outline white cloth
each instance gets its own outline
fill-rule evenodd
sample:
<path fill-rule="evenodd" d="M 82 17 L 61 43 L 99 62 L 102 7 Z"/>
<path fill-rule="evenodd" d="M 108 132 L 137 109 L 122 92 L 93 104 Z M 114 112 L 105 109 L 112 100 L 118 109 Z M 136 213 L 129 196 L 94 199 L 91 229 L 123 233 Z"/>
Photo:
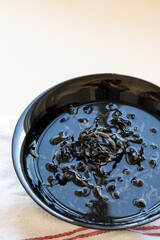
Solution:
<path fill-rule="evenodd" d="M 149 224 L 139 227 L 125 230 L 115 231 L 108 231 L 82 228 L 68 223 L 60 220 L 46 212 L 33 201 L 30 197 L 25 191 L 21 185 L 17 177 L 12 163 L 11 150 L 11 144 L 12 136 L 14 129 L 16 123 L 18 119 L 17 117 L 5 117 L 0 119 L 0 151 L 1 155 L 0 160 L 0 178 L 1 176 L 0 185 L 0 240 L 20 240 L 24 239 L 29 240 L 39 240 L 56 239 L 65 240 L 86 239 L 90 240 L 109 239 L 117 240 L 122 239 L 134 240 L 145 239 L 159 239 L 160 235 L 160 220 L 157 220 Z"/>

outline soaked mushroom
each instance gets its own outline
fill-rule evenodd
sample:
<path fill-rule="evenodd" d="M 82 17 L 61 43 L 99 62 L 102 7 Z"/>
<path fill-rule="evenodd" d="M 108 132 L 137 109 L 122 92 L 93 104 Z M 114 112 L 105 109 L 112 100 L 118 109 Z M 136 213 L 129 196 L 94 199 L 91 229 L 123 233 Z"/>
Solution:
<path fill-rule="evenodd" d="M 146 206 L 146 204 L 144 200 L 140 199 L 134 199 L 133 201 L 133 205 L 136 207 L 141 208 L 145 208 Z"/>
<path fill-rule="evenodd" d="M 54 181 L 61 186 L 65 186 L 68 182 L 72 182 L 77 188 L 74 192 L 75 196 L 80 197 L 86 197 L 91 196 L 99 201 L 107 201 L 111 198 L 113 202 L 120 199 L 121 193 L 119 187 L 123 189 L 126 183 L 133 189 L 143 188 L 145 181 L 140 177 L 145 171 L 147 165 L 141 163 L 147 159 L 146 152 L 147 144 L 142 137 L 141 131 L 143 126 L 139 127 L 132 124 L 136 122 L 137 116 L 133 113 L 123 114 L 116 104 L 108 103 L 103 114 L 98 114 L 98 110 L 95 111 L 93 106 L 86 106 L 82 108 L 83 115 L 78 114 L 78 110 L 75 115 L 75 108 L 72 104 L 68 106 L 67 114 L 74 115 L 69 117 L 64 117 L 60 119 L 62 126 L 68 121 L 72 121 L 74 119 L 73 123 L 81 129 L 74 135 L 71 130 L 66 127 L 53 137 L 49 141 L 52 147 L 56 149 L 51 163 L 46 163 L 46 170 L 53 174 L 48 179 L 48 183 L 52 186 Z M 133 205 L 139 208 L 144 208 L 146 205 L 145 201 L 141 199 L 133 199 Z M 113 174 L 117 166 L 123 160 L 126 166 L 118 172 L 117 176 Z M 158 161 L 151 159 L 149 162 L 150 167 L 154 169 Z M 138 172 L 139 175 L 131 177 L 133 169 Z M 148 132 L 156 133 L 158 131 L 154 128 L 150 128 Z M 150 145 L 156 154 L 157 146 L 152 144 Z M 93 113 L 94 118 L 88 119 L 86 116 Z"/>

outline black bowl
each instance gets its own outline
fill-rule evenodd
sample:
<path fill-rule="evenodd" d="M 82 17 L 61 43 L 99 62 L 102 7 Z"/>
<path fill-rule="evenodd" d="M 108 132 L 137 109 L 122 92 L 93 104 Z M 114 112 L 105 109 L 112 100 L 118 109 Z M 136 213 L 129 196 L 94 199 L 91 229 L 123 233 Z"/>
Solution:
<path fill-rule="evenodd" d="M 98 74 L 80 77 L 66 81 L 55 86 L 44 92 L 33 101 L 26 109 L 21 116 L 18 122 L 13 136 L 12 149 L 13 163 L 18 177 L 24 188 L 32 198 L 37 203 L 48 212 L 57 217 L 68 222 L 91 228 L 106 229 L 121 229 L 141 225 L 159 218 L 160 214 L 160 209 L 159 204 L 147 211 L 140 214 L 122 218 L 114 218 L 106 217 L 102 220 L 101 218 L 96 218 L 91 214 L 90 216 L 82 214 L 64 205 L 55 198 L 51 196 L 43 189 L 43 185 L 38 177 L 34 169 L 34 157 L 28 164 L 26 154 L 26 148 L 30 143 L 34 143 L 35 140 L 55 117 L 69 104 L 76 105 L 81 105 L 86 103 L 102 101 L 109 101 L 123 103 L 140 107 L 144 109 L 160 120 L 160 90 L 158 86 L 143 80 L 127 76 L 112 74 Z"/>

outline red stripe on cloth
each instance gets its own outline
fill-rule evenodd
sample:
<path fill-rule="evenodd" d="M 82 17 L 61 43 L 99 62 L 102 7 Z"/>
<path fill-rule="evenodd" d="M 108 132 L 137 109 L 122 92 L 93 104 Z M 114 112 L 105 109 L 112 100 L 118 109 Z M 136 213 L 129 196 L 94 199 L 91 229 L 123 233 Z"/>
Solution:
<path fill-rule="evenodd" d="M 143 226 L 134 228 L 132 229 L 139 230 L 159 230 L 160 228 L 160 226 Z"/>
<path fill-rule="evenodd" d="M 93 236 L 97 236 L 97 235 L 110 232 L 112 230 L 95 230 L 97 231 L 93 231 L 89 233 L 84 234 L 80 234 L 74 237 L 62 239 L 63 240 L 75 240 L 79 238 L 79 239 L 84 238 L 90 237 Z"/>
<path fill-rule="evenodd" d="M 156 237 L 160 237 L 160 233 L 141 233 L 144 235 Z"/>
<path fill-rule="evenodd" d="M 75 233 L 82 231 L 89 230 L 88 228 L 84 228 L 80 227 L 82 228 L 78 228 L 72 231 L 70 231 L 54 235 L 50 235 L 42 237 L 28 238 L 23 240 L 48 240 L 62 237 L 69 236 Z M 130 228 L 132 229 L 127 229 L 127 231 L 131 231 L 141 234 L 151 236 L 160 236 L 160 233 L 152 233 L 138 232 L 139 231 L 156 230 L 160 230 L 160 226 L 140 226 L 142 227 Z M 112 231 L 110 230 L 97 230 L 92 232 L 84 234 L 80 234 L 74 237 L 62 239 L 65 240 L 75 240 L 75 239 L 87 237 L 94 236 L 105 233 Z M 137 229 L 137 232 L 136 231 Z"/>
<path fill-rule="evenodd" d="M 78 232 L 87 230 L 87 228 L 81 228 L 83 227 L 79 228 L 78 228 L 72 231 L 70 231 L 54 235 L 52 235 L 41 237 L 29 238 L 23 240 L 46 240 L 58 238 L 68 236 Z"/>

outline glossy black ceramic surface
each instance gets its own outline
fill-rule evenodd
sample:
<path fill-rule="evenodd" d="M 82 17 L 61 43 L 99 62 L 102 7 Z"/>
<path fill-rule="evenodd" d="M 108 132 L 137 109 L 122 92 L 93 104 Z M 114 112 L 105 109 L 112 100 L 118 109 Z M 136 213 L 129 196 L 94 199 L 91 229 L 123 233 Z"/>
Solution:
<path fill-rule="evenodd" d="M 123 208 L 117 216 L 113 210 L 111 214 L 99 214 L 104 211 L 105 206 L 104 202 L 98 201 L 92 210 L 87 212 L 87 208 L 81 206 L 79 199 L 73 207 L 68 199 L 70 194 L 66 195 L 67 201 L 60 199 L 63 194 L 63 186 L 57 186 L 53 192 L 48 190 L 46 186 L 45 177 L 47 174 L 45 167 L 47 161 L 44 160 L 44 172 L 43 169 L 43 159 L 47 158 L 48 151 L 52 152 L 48 145 L 45 153 L 45 144 L 42 137 L 48 128 L 53 132 L 49 136 L 56 134 L 55 125 L 51 124 L 63 113 L 67 107 L 71 104 L 75 107 L 89 105 L 94 106 L 98 103 L 102 108 L 105 103 L 113 102 L 119 105 L 130 106 L 125 109 L 135 109 L 136 114 L 140 114 L 142 110 L 151 116 L 150 120 L 158 131 L 155 138 L 156 144 L 158 144 L 159 134 L 160 108 L 160 91 L 159 87 L 148 82 L 132 77 L 113 74 L 99 74 L 76 78 L 62 83 L 44 92 L 32 102 L 22 114 L 18 122 L 14 133 L 12 147 L 13 161 L 16 172 L 22 184 L 31 197 L 42 207 L 50 213 L 68 222 L 91 228 L 108 229 L 121 229 L 141 225 L 159 218 L 160 212 L 160 208 L 159 204 L 160 199 L 160 190 L 157 188 L 156 195 L 159 200 L 152 204 L 144 211 L 140 211 L 134 212 L 134 208 L 125 212 L 122 205 L 115 204 L 115 208 Z M 43 157 L 39 158 L 38 168 L 42 170 L 37 171 L 37 158 L 39 153 L 35 147 L 37 143 L 42 146 Z M 158 171 L 154 179 L 158 180 Z M 148 121 L 146 128 L 149 129 L 150 125 Z M 71 195 L 72 200 L 75 195 Z M 111 208 L 114 209 L 114 203 Z M 67 190 L 65 185 L 65 192 Z M 75 132 L 77 130 L 73 128 Z"/>

